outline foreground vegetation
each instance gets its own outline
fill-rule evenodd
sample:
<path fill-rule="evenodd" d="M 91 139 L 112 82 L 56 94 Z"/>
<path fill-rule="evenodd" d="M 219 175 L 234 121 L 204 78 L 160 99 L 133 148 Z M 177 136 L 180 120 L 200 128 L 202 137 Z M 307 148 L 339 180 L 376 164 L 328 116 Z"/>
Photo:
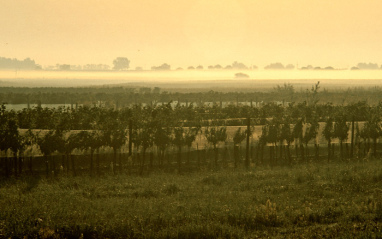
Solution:
<path fill-rule="evenodd" d="M 112 174 L 97 178 L 85 176 L 77 177 L 60 177 L 52 179 L 32 177 L 13 178 L 0 182 L 0 237 L 23 237 L 56 238 L 61 237 L 108 238 L 209 238 L 213 237 L 240 238 L 267 237 L 314 238 L 330 237 L 359 238 L 382 237 L 382 161 L 376 158 L 369 161 L 346 161 L 327 163 L 301 164 L 290 167 L 277 167 L 272 169 L 251 165 L 251 169 L 243 171 L 239 170 L 205 171 L 183 175 L 158 172 L 147 177 L 128 176 L 124 174 L 116 175 Z"/>

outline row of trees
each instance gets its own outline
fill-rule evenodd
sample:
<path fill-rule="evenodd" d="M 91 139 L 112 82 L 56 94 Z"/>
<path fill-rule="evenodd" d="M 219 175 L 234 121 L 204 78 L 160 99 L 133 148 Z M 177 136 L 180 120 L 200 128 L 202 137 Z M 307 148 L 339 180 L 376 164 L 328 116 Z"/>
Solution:
<path fill-rule="evenodd" d="M 103 102 L 107 105 L 122 107 L 130 105 L 143 103 L 151 105 L 157 102 L 168 102 L 172 100 L 183 102 L 194 102 L 198 104 L 205 102 L 215 102 L 218 106 L 222 102 L 232 102 L 235 104 L 238 102 L 263 102 L 267 103 L 275 101 L 293 102 L 300 103 L 307 101 L 306 89 L 296 89 L 292 84 L 286 84 L 282 85 L 278 85 L 269 91 L 262 91 L 258 92 L 248 89 L 241 92 L 217 92 L 219 91 L 193 92 L 184 93 L 176 92 L 169 92 L 157 87 L 141 87 L 137 88 L 123 87 L 101 87 L 97 88 L 93 87 L 75 88 L 52 88 L 42 87 L 38 88 L 16 87 L 0 87 L 0 102 L 12 104 L 39 104 L 68 104 L 93 105 L 99 102 Z M 365 100 L 371 105 L 377 105 L 381 99 L 382 92 L 382 88 L 377 87 L 371 88 L 355 88 L 344 90 L 334 90 L 329 91 L 325 89 L 317 93 L 317 98 L 321 104 L 331 103 L 335 105 L 340 105 L 344 103 L 355 103 Z"/>
<path fill-rule="evenodd" d="M 320 143 L 318 139 L 320 124 L 324 125 L 322 133 L 328 144 L 328 160 L 334 156 L 332 140 L 339 139 L 341 158 L 354 156 L 355 146 L 359 150 L 362 142 L 366 153 L 372 148 L 373 155 L 377 155 L 377 142 L 381 134 L 381 117 L 382 104 L 373 107 L 364 102 L 345 106 L 320 105 L 315 101 L 314 93 L 317 89 L 313 88 L 309 103 L 305 102 L 297 105 L 292 104 L 288 107 L 281 107 L 274 104 L 267 104 L 261 108 L 239 107 L 232 107 L 230 114 L 225 114 L 220 107 L 197 108 L 193 107 L 179 107 L 172 108 L 170 104 L 157 107 L 143 107 L 137 106 L 119 110 L 94 107 L 81 107 L 77 109 L 46 109 L 38 108 L 15 112 L 6 110 L 4 105 L 1 106 L 0 125 L 1 151 L 11 151 L 14 155 L 13 165 L 16 169 L 20 166 L 21 158 L 26 150 L 34 144 L 38 146 L 41 152 L 46 158 L 47 173 L 50 169 L 49 156 L 56 151 L 63 155 L 63 164 L 69 164 L 70 160 L 75 174 L 75 162 L 72 152 L 76 149 L 90 152 L 91 160 L 90 170 L 93 175 L 93 153 L 103 147 L 110 147 L 113 151 L 113 169 L 117 170 L 118 153 L 124 145 L 128 144 L 130 156 L 133 151 L 133 146 L 138 154 L 142 174 L 146 161 L 146 152 L 153 147 L 157 148 L 159 164 L 163 163 L 166 151 L 170 145 L 178 149 L 178 165 L 181 166 L 182 149 L 187 147 L 189 152 L 198 134 L 202 133 L 215 152 L 215 165 L 218 161 L 219 143 L 227 140 L 226 124 L 230 122 L 235 122 L 239 125 L 246 125 L 247 129 L 243 131 L 239 127 L 233 138 L 234 148 L 234 154 L 237 155 L 237 147 L 247 137 L 247 147 L 255 125 L 262 125 L 262 132 L 258 138 L 257 150 L 262 162 L 265 146 L 269 146 L 271 162 L 280 159 L 286 159 L 290 164 L 292 160 L 291 145 L 295 146 L 295 158 L 307 160 L 309 153 L 308 145 L 314 142 L 315 154 L 318 158 Z M 343 145 L 348 139 L 350 130 L 351 137 L 350 154 L 346 155 Z M 241 119 L 228 117 L 238 112 L 244 115 L 243 110 L 248 117 Z M 28 129 L 25 134 L 20 134 L 18 128 Z M 248 150 L 245 165 L 249 165 Z M 38 131 L 31 129 L 47 129 Z M 123 164 L 120 157 L 119 165 Z"/>

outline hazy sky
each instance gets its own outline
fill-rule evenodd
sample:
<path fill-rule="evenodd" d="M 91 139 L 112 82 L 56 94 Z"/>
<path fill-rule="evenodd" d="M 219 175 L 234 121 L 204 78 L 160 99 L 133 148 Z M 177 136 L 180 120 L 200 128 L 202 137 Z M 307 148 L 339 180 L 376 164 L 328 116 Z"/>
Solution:
<path fill-rule="evenodd" d="M 29 56 L 41 65 L 99 63 L 111 65 L 114 58 L 118 56 L 127 56 L 131 61 L 131 67 L 141 66 L 146 68 L 166 62 L 174 68 L 179 66 L 220 64 L 225 65 L 235 61 L 262 66 L 274 62 L 298 64 L 302 66 L 308 64 L 323 66 L 347 67 L 362 62 L 375 62 L 382 65 L 382 0 L 195 0 L 66 0 L 0 0 L 0 56 L 23 59 Z"/>

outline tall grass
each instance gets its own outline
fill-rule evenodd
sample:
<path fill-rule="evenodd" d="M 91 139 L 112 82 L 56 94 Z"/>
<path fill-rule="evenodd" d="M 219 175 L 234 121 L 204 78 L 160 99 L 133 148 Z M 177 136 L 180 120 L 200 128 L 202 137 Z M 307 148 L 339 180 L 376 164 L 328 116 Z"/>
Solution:
<path fill-rule="evenodd" d="M 368 162 L 339 162 L 326 165 L 318 164 L 298 165 L 292 168 L 288 167 L 265 168 L 239 171 L 225 170 L 211 172 L 207 171 L 182 175 L 174 174 L 154 173 L 147 177 L 120 175 L 107 175 L 100 178 L 94 178 L 86 176 L 74 177 L 59 177 L 54 179 L 25 177 L 0 182 L 0 238 L 20 237 L 57 238 L 65 237 L 78 238 L 215 238 L 285 237 L 377 237 L 381 237 L 382 219 L 382 160 L 372 160 Z"/>

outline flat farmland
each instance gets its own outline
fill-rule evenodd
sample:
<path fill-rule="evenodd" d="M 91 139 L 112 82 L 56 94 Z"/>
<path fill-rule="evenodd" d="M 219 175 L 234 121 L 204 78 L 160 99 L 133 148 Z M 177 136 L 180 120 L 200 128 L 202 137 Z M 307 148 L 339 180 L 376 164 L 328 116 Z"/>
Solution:
<path fill-rule="evenodd" d="M 81 176 L 77 177 L 62 176 L 54 179 L 35 177 L 24 177 L 0 182 L 0 237 L 7 238 L 70 238 L 246 238 L 324 238 L 377 238 L 382 236 L 382 171 L 382 162 L 379 158 L 367 161 L 303 164 L 292 167 L 258 168 L 230 170 L 206 171 L 181 175 L 173 174 L 154 173 L 147 177 L 128 176 L 123 174 L 98 177 Z"/>

